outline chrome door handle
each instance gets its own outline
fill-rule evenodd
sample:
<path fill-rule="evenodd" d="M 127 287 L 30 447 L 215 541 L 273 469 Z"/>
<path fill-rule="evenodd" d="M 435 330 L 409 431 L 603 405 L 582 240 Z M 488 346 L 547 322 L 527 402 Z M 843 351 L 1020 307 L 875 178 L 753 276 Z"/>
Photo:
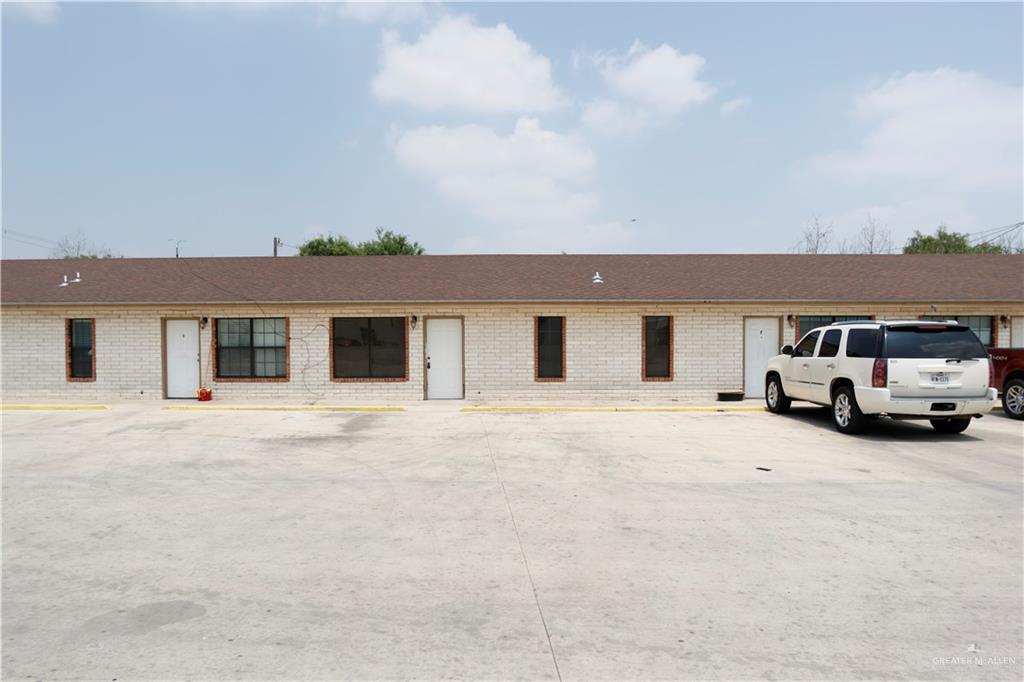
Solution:
<path fill-rule="evenodd" d="M 809 366 L 808 362 L 807 363 L 802 364 L 803 369 L 804 368 L 808 368 Z"/>
<path fill-rule="evenodd" d="M 825 366 L 829 369 L 833 369 L 835 368 L 835 364 L 828 364 Z"/>

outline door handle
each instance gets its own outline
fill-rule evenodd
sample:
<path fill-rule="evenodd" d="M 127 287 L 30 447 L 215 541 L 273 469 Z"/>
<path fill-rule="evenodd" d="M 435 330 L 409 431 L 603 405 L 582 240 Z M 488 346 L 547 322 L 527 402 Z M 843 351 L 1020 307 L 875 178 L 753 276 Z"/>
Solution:
<path fill-rule="evenodd" d="M 805 363 L 801 365 L 803 368 L 807 368 L 809 367 L 809 363 Z"/>
<path fill-rule="evenodd" d="M 430 370 L 431 365 L 430 361 L 430 357 L 428 356 L 426 359 L 426 369 Z"/>
<path fill-rule="evenodd" d="M 835 364 L 828 364 L 825 366 L 829 369 L 833 369 L 835 368 Z"/>

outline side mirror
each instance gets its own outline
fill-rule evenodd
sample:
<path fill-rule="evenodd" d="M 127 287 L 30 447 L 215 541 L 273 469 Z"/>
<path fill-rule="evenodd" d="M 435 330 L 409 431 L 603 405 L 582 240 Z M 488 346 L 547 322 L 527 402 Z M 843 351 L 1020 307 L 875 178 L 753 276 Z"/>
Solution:
<path fill-rule="evenodd" d="M 794 354 L 794 347 L 788 344 L 781 347 L 780 353 L 784 355 L 791 356 Z"/>

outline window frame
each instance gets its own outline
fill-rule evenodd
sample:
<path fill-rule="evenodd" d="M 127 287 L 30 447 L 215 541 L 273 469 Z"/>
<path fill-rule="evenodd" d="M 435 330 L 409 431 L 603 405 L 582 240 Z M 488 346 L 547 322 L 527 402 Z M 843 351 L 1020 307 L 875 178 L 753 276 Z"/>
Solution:
<path fill-rule="evenodd" d="M 953 320 L 962 325 L 970 328 L 974 331 L 966 320 L 970 318 L 974 318 L 989 319 L 989 335 L 990 337 L 988 345 L 982 340 L 982 345 L 987 349 L 998 347 L 999 323 L 998 316 L 981 314 L 967 314 L 952 314 L 948 315 L 934 314 L 919 315 L 918 319 L 924 321 L 938 321 Z M 980 335 L 975 331 L 976 336 L 981 340 Z"/>
<path fill-rule="evenodd" d="M 96 322 L 95 318 L 77 317 L 77 318 L 65 318 L 65 365 L 66 381 L 70 383 L 83 383 L 94 382 L 96 379 Z M 91 374 L 86 377 L 76 377 L 72 375 L 72 335 L 73 323 L 77 320 L 88 320 L 90 323 L 90 328 Z"/>
<path fill-rule="evenodd" d="M 844 336 L 844 330 L 840 328 L 826 328 L 820 336 L 820 339 L 816 346 L 813 357 L 818 358 L 832 358 L 839 357 L 839 351 L 843 346 Z M 839 341 L 835 345 L 835 353 L 831 355 L 824 355 L 822 352 L 825 346 L 825 338 L 832 333 L 839 334 Z"/>
<path fill-rule="evenodd" d="M 794 354 L 790 357 L 797 358 L 814 358 L 822 336 L 822 332 L 821 328 L 815 328 L 809 331 L 794 344 Z M 815 338 L 813 348 L 812 346 L 810 355 L 797 355 L 796 353 L 801 343 L 815 331 L 819 335 Z"/>
<path fill-rule="evenodd" d="M 358 316 L 333 316 L 329 318 L 328 331 L 329 380 L 334 383 L 393 383 L 406 382 L 410 380 L 409 361 L 410 321 L 407 315 L 362 315 Z M 404 375 L 400 377 L 335 377 L 334 329 L 335 319 L 375 319 L 398 318 L 403 319 L 404 338 L 403 359 Z"/>
<path fill-rule="evenodd" d="M 876 315 L 847 315 L 825 314 L 795 314 L 795 336 L 798 341 L 806 334 L 801 327 L 800 320 L 802 317 L 815 318 L 822 320 L 826 318 L 831 318 L 829 322 L 819 322 L 811 324 L 806 331 L 809 331 L 819 327 L 825 327 L 838 321 L 841 322 L 855 320 L 876 320 Z"/>
<path fill-rule="evenodd" d="M 641 315 L 641 379 L 645 382 L 670 382 L 674 380 L 674 315 Z M 668 375 L 664 377 L 647 376 L 647 320 L 650 318 L 668 318 Z"/>
<path fill-rule="evenodd" d="M 211 375 L 213 383 L 284 383 L 290 381 L 290 317 L 266 315 L 259 317 L 248 316 L 212 318 L 211 325 Z M 218 322 L 222 319 L 230 319 L 234 320 L 245 319 L 250 320 L 250 347 L 253 351 L 256 347 L 252 345 L 252 339 L 251 324 L 253 320 L 262 319 L 283 319 L 285 342 L 284 348 L 285 360 L 285 374 L 281 377 L 261 377 L 257 376 L 237 377 L 224 377 L 218 376 L 219 369 L 218 356 Z"/>
<path fill-rule="evenodd" d="M 534 381 L 542 383 L 565 383 L 567 375 L 566 367 L 567 331 L 567 320 L 565 315 L 534 315 L 534 331 L 533 335 L 534 343 Z M 540 341 L 539 337 L 540 329 L 540 318 L 556 318 L 561 320 L 562 331 L 561 336 L 561 377 L 543 377 L 539 376 L 539 361 Z"/>

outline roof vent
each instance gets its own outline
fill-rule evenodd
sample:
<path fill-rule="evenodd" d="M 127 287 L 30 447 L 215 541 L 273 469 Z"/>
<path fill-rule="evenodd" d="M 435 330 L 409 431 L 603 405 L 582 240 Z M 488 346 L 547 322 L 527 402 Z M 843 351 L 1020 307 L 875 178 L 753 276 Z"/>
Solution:
<path fill-rule="evenodd" d="M 76 272 L 75 277 L 71 282 L 73 283 L 77 283 L 81 282 L 80 272 Z"/>
<path fill-rule="evenodd" d="M 592 278 L 592 283 L 595 284 L 603 284 L 604 281 L 599 272 L 595 272 L 595 273 Z"/>
<path fill-rule="evenodd" d="M 63 281 L 57 286 L 61 287 L 67 287 L 69 284 L 67 275 L 63 275 Z"/>

